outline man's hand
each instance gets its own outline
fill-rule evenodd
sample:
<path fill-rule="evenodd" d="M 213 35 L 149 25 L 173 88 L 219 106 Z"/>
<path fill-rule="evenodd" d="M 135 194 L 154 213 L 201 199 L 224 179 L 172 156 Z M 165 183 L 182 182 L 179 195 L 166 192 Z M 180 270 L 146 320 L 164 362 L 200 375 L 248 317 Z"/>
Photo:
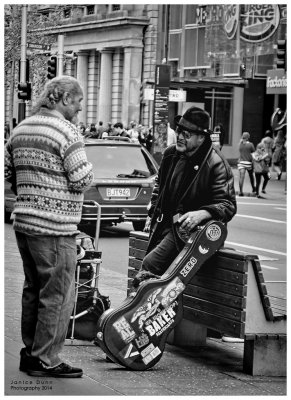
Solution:
<path fill-rule="evenodd" d="M 159 279 L 161 277 L 159 276 L 154 274 L 149 271 L 144 270 L 140 270 L 136 275 L 132 282 L 132 286 L 135 288 L 137 288 L 140 284 L 143 281 L 151 278 L 155 278 Z"/>
<path fill-rule="evenodd" d="M 151 222 L 151 218 L 148 216 L 146 220 L 144 229 L 142 230 L 145 232 L 149 232 L 150 230 Z"/>
<path fill-rule="evenodd" d="M 201 222 L 212 218 L 211 214 L 208 211 L 204 210 L 199 210 L 197 211 L 191 211 L 184 214 L 179 218 L 178 223 L 179 223 L 181 228 L 184 229 L 189 232 L 193 231 L 197 226 L 201 224 Z"/>

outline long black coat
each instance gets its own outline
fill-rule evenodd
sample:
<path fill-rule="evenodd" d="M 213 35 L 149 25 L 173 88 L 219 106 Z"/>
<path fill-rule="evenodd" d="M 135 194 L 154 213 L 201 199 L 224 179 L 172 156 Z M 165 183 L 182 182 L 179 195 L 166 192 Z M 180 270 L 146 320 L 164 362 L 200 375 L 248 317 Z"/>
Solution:
<path fill-rule="evenodd" d="M 183 214 L 189 211 L 206 210 L 210 213 L 213 219 L 227 223 L 232 219 L 237 210 L 234 186 L 234 178 L 230 166 L 220 151 L 210 145 L 206 150 L 204 158 L 196 164 L 194 155 L 192 163 L 188 171 L 188 180 L 177 200 L 177 204 L 168 217 L 174 233 L 176 241 L 177 250 L 180 251 L 183 245 L 176 233 L 173 223 L 173 216 L 178 213 Z M 163 224 L 157 222 L 165 217 L 165 211 L 168 198 L 167 193 L 170 178 L 177 162 L 179 158 L 179 154 L 176 150 L 176 146 L 172 145 L 166 149 L 161 163 L 152 196 L 149 214 L 152 218 L 150 239 L 147 252 L 151 251 L 156 245 L 157 241 L 160 237 Z"/>

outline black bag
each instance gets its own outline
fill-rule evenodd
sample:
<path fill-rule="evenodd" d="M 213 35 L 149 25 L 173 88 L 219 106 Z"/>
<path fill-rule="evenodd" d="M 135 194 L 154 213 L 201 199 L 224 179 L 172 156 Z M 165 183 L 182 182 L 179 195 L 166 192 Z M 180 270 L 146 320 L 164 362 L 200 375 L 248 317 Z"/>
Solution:
<path fill-rule="evenodd" d="M 75 318 L 75 322 L 71 317 L 69 324 L 67 335 L 67 339 L 74 339 L 91 341 L 96 338 L 97 327 L 97 323 L 99 319 L 103 312 L 110 308 L 110 302 L 109 297 L 101 294 L 98 289 L 91 289 L 89 293 L 85 297 L 79 294 L 76 308 L 76 315 L 77 315 L 85 311 L 87 311 L 85 314 L 79 317 Z M 73 323 L 74 321 L 74 330 L 72 333 Z"/>

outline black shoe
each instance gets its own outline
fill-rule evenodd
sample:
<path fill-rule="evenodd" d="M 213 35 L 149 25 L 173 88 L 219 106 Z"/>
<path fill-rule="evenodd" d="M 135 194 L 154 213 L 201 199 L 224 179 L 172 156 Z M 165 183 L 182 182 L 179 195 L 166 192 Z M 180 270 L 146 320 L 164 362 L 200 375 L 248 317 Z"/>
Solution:
<path fill-rule="evenodd" d="M 264 190 L 260 191 L 265 194 L 266 194 L 266 191 Z"/>
<path fill-rule="evenodd" d="M 22 348 L 20 352 L 20 361 L 19 370 L 25 372 L 26 372 L 28 367 L 29 361 L 29 360 L 31 357 L 31 356 L 28 352 L 27 348 Z"/>
<path fill-rule="evenodd" d="M 33 376 L 48 376 L 52 377 L 73 378 L 77 378 L 82 376 L 83 374 L 83 370 L 79 368 L 72 367 L 66 363 L 62 363 L 57 366 L 52 368 L 47 366 L 38 359 L 34 358 L 30 362 L 30 364 L 27 370 L 28 375 Z"/>
<path fill-rule="evenodd" d="M 244 196 L 244 193 L 240 192 L 242 193 L 239 193 L 239 196 L 242 196 L 240 197 Z"/>

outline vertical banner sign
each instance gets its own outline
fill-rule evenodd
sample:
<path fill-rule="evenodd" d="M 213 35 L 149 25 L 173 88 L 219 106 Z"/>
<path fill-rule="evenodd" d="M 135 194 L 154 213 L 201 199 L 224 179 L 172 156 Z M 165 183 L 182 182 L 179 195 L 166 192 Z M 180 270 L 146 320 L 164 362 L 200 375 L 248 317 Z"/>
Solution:
<path fill-rule="evenodd" d="M 170 66 L 163 64 L 156 66 L 155 77 L 154 101 L 153 124 L 154 139 L 153 154 L 156 160 L 160 162 L 163 153 L 167 146 L 167 135 L 168 113 L 168 101 L 170 81 Z"/>

